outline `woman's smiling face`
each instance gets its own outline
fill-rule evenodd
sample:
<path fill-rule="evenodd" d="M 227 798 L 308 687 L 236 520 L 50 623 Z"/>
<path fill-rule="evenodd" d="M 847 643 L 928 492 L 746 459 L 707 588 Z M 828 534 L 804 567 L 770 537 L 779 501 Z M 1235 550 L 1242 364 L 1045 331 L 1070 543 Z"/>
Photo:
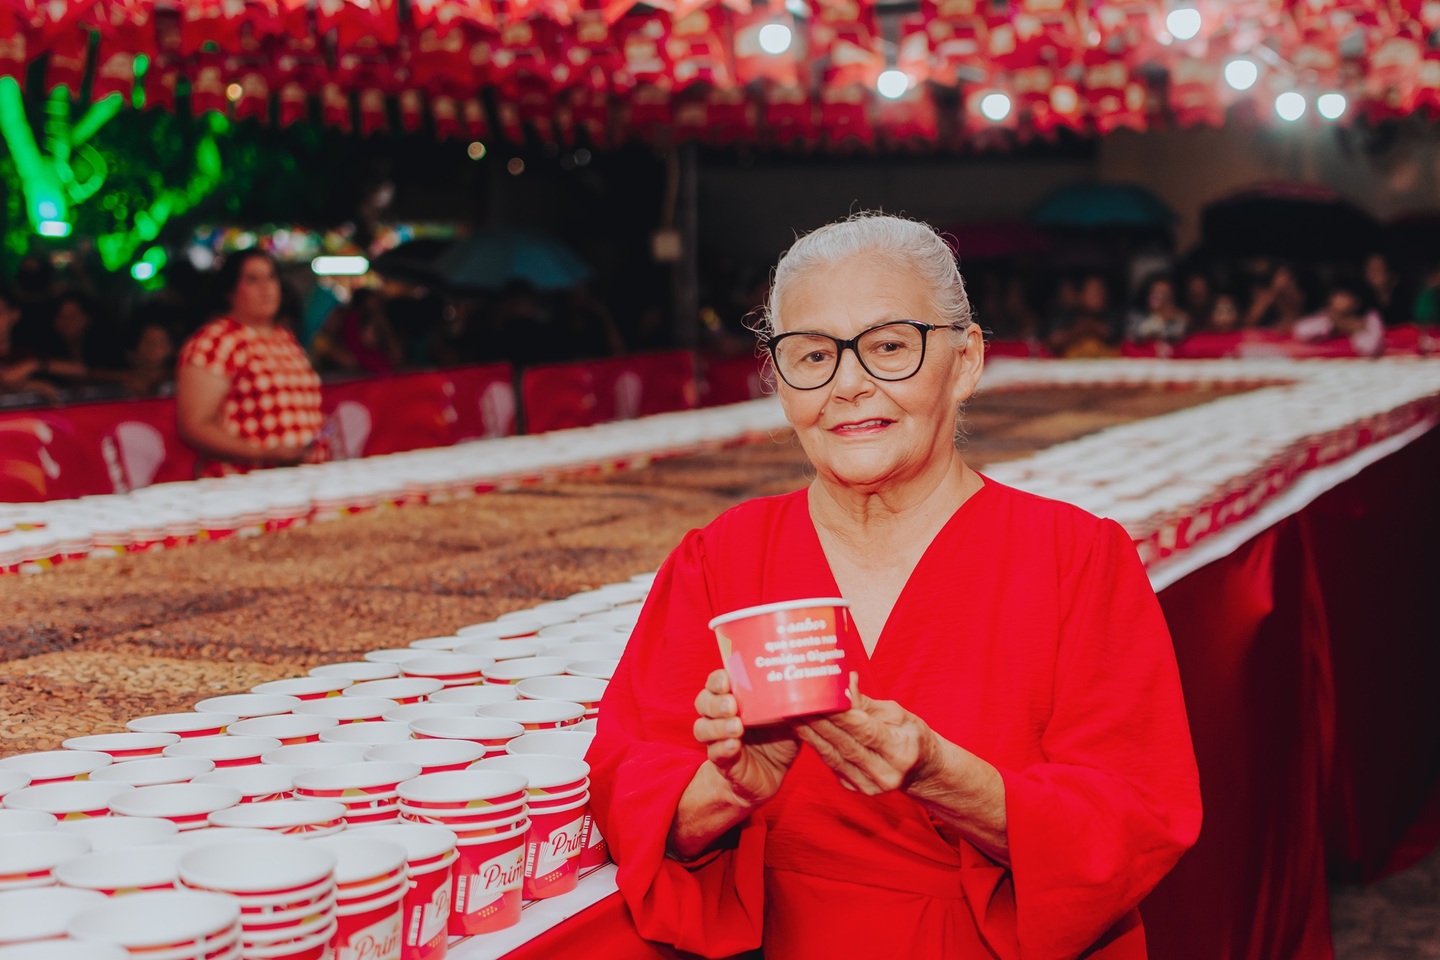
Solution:
<path fill-rule="evenodd" d="M 881 381 L 863 370 L 853 350 L 842 351 L 839 368 L 830 382 L 815 390 L 797 390 L 780 381 L 778 389 L 787 417 L 821 477 L 846 485 L 871 489 L 904 482 L 951 461 L 957 406 L 972 394 L 983 366 L 980 332 L 973 324 L 966 334 L 965 348 L 956 349 L 949 329 L 930 331 L 923 364 L 915 376 L 899 381 Z M 778 334 L 799 331 L 822 333 L 844 340 L 880 324 L 901 319 L 939 324 L 922 281 L 909 269 L 895 266 L 878 257 L 861 255 L 799 277 L 788 286 L 778 307 Z"/>

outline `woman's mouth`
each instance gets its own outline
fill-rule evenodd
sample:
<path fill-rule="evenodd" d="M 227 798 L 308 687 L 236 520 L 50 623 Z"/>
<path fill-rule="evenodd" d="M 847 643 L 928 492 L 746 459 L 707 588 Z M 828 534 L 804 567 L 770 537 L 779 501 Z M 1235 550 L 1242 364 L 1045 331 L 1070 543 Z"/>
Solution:
<path fill-rule="evenodd" d="M 894 423 L 893 420 L 882 418 L 871 418 L 866 420 L 843 423 L 831 428 L 831 432 L 844 435 L 851 435 L 879 431 Z"/>

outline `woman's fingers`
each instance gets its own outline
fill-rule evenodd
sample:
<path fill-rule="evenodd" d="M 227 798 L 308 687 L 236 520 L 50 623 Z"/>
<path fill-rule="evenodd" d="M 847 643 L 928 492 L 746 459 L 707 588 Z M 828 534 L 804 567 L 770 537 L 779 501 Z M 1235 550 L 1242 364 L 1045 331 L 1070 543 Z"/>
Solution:
<path fill-rule="evenodd" d="M 868 795 L 885 792 L 886 787 L 861 764 L 851 760 L 819 731 L 811 724 L 796 725 L 797 733 L 803 741 L 811 746 L 821 758 L 841 779 L 841 784 Z"/>

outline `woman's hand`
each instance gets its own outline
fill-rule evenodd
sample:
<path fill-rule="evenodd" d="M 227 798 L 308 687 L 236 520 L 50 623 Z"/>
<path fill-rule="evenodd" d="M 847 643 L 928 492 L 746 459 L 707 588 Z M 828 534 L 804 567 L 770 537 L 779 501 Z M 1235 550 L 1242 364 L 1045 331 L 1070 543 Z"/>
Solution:
<path fill-rule="evenodd" d="M 842 785 L 867 795 L 875 795 L 908 787 L 927 776 L 936 747 L 936 736 L 924 721 L 894 702 L 872 700 L 858 690 L 858 675 L 852 673 L 850 694 L 853 706 L 848 710 L 823 717 L 793 722 L 793 727 L 800 739 L 814 748 L 821 758 L 840 778 Z"/>
<path fill-rule="evenodd" d="M 747 730 L 738 716 L 738 705 L 730 690 L 730 680 L 725 670 L 717 669 L 708 676 L 705 688 L 697 695 L 695 706 L 699 716 L 694 725 L 695 739 L 707 747 L 707 757 L 725 779 L 738 800 L 751 806 L 765 802 L 779 790 L 783 777 L 798 755 L 799 742 L 784 725 Z"/>

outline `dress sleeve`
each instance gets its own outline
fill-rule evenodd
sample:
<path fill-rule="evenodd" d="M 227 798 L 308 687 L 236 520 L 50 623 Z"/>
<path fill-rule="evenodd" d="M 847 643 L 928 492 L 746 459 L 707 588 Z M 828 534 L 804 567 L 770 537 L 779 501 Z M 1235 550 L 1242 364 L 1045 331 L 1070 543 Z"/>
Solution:
<path fill-rule="evenodd" d="M 240 339 L 220 323 L 211 323 L 201 328 L 183 345 L 177 363 L 179 367 L 196 366 L 228 379 L 235 376 L 243 359 Z"/>
<path fill-rule="evenodd" d="M 1077 957 L 1138 905 L 1197 838 L 1201 817 L 1198 778 L 1172 643 L 1157 600 L 1128 537 L 1114 521 L 1104 521 L 1089 551 L 1077 550 L 1080 572 L 1069 580 L 1061 600 L 1066 607 L 1055 667 L 1053 711 L 1040 742 L 1045 762 L 1000 771 L 1004 782 L 1016 926 L 1022 958 Z"/>
<path fill-rule="evenodd" d="M 681 796 L 706 756 L 693 734 L 694 701 L 710 671 L 721 665 L 718 648 L 707 624 L 712 614 L 701 533 L 692 531 L 662 567 L 603 702 L 599 727 L 589 752 L 593 813 L 618 866 L 617 883 L 641 935 L 708 957 L 722 957 L 757 948 L 762 938 L 764 822 L 758 815 L 739 827 L 722 849 L 688 865 L 666 857 L 666 842 Z"/>

